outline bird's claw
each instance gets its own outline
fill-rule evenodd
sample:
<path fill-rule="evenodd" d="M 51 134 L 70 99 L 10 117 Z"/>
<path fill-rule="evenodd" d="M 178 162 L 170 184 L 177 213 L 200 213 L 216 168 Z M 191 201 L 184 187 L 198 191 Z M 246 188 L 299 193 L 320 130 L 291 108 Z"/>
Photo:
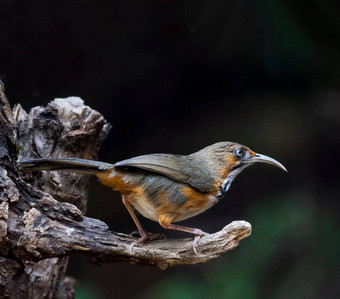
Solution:
<path fill-rule="evenodd" d="M 149 233 L 146 232 L 141 235 L 139 232 L 134 232 L 130 235 L 132 236 L 137 233 L 138 233 L 139 237 L 140 235 L 141 237 L 130 245 L 130 249 L 129 250 L 130 254 L 132 254 L 132 250 L 134 247 L 139 245 L 145 243 L 145 241 L 150 240 L 148 241 L 158 240 L 162 240 L 166 239 L 166 236 L 164 234 L 158 233 L 157 234 Z"/>
<path fill-rule="evenodd" d="M 129 252 L 131 255 L 132 253 L 133 246 L 134 247 L 140 245 L 138 244 L 143 244 L 148 238 L 148 234 L 146 234 L 142 236 L 137 240 L 135 241 L 130 245 Z"/>
<path fill-rule="evenodd" d="M 196 235 L 195 233 L 195 237 L 192 244 L 193 252 L 194 250 L 195 255 L 199 257 L 200 255 L 198 251 L 197 252 L 198 246 L 198 242 L 202 236 L 209 234 L 205 232 L 200 230 L 197 230 Z"/>

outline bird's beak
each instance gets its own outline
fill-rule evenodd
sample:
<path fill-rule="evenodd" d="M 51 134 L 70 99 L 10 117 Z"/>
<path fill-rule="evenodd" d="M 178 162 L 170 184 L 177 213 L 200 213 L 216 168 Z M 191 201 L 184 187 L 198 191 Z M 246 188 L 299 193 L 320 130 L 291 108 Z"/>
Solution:
<path fill-rule="evenodd" d="M 281 163 L 274 159 L 268 156 L 256 153 L 255 156 L 253 156 L 248 159 L 247 160 L 248 163 L 252 164 L 258 162 L 260 162 L 270 164 L 280 168 L 285 171 L 287 172 L 287 170 Z"/>

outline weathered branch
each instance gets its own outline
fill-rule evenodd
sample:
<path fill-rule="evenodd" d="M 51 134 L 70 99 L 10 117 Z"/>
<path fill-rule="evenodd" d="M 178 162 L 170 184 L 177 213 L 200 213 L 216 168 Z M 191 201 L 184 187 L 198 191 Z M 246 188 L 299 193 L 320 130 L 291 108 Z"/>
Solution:
<path fill-rule="evenodd" d="M 52 156 L 75 157 L 95 159 L 100 145 L 108 133 L 110 126 L 99 113 L 84 105 L 80 98 L 58 99 L 54 100 L 46 107 L 34 107 L 28 115 L 19 105 L 14 108 L 13 115 L 0 84 L 0 124 L 1 128 L 0 145 L 0 254 L 0 273 L 4 279 L 0 283 L 0 296 L 10 289 L 14 292 L 9 283 L 14 275 L 20 282 L 28 284 L 31 288 L 17 289 L 17 297 L 53 297 L 68 298 L 73 297 L 72 280 L 64 277 L 68 256 L 79 253 L 86 255 L 94 263 L 123 262 L 134 264 L 153 265 L 162 269 L 179 264 L 191 264 L 208 261 L 237 246 L 241 240 L 251 234 L 251 225 L 244 221 L 234 221 L 217 233 L 204 236 L 199 240 L 198 248 L 200 255 L 195 255 L 192 249 L 192 239 L 162 240 L 148 242 L 139 247 L 134 247 L 130 254 L 130 245 L 135 241 L 134 237 L 110 231 L 106 224 L 101 221 L 83 216 L 85 211 L 88 187 L 88 176 L 62 172 L 40 172 L 25 176 L 25 182 L 18 173 L 15 164 L 18 157 L 23 158 Z M 41 283 L 33 283 L 34 275 L 40 275 Z"/>
<path fill-rule="evenodd" d="M 54 215 L 48 217 L 34 207 L 24 216 L 23 221 L 26 227 L 25 234 L 19 239 L 20 251 L 15 251 L 20 257 L 40 259 L 44 258 L 68 256 L 77 253 L 82 253 L 89 257 L 91 261 L 96 263 L 119 262 L 126 262 L 134 264 L 153 265 L 163 269 L 177 264 L 193 264 L 210 260 L 219 256 L 223 253 L 236 247 L 242 239 L 248 236 L 252 230 L 250 224 L 244 221 L 234 221 L 215 234 L 210 234 L 202 237 L 199 242 L 199 256 L 194 254 L 192 248 L 192 239 L 162 240 L 148 242 L 140 247 L 134 247 L 130 255 L 130 246 L 134 240 L 129 235 L 111 232 L 104 222 L 86 217 L 79 221 L 79 214 L 69 205 L 70 211 L 53 211 Z M 40 200 L 47 206 L 53 206 L 53 200 L 47 196 Z M 65 212 L 74 217 L 65 217 Z M 39 228 L 34 224 L 39 221 Z"/>

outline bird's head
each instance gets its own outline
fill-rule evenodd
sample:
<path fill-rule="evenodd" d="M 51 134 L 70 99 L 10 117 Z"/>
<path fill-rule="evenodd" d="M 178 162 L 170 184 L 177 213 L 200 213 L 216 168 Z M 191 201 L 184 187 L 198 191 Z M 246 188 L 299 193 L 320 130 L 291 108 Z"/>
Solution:
<path fill-rule="evenodd" d="M 228 190 L 232 182 L 239 173 L 247 167 L 256 163 L 266 163 L 280 168 L 285 171 L 288 171 L 281 163 L 274 159 L 268 156 L 261 154 L 255 152 L 246 146 L 233 142 L 219 142 L 207 147 L 196 153 L 202 158 L 210 156 L 210 159 L 207 159 L 218 173 L 218 177 L 220 177 L 222 181 L 221 187 L 224 193 Z"/>
<path fill-rule="evenodd" d="M 229 147 L 224 158 L 225 158 L 225 165 L 229 166 L 231 171 L 239 168 L 243 168 L 248 166 L 259 162 L 264 163 L 270 164 L 274 166 L 278 167 L 287 172 L 287 170 L 281 163 L 274 159 L 268 156 L 254 152 L 254 151 L 247 147 L 236 143 L 229 143 Z"/>

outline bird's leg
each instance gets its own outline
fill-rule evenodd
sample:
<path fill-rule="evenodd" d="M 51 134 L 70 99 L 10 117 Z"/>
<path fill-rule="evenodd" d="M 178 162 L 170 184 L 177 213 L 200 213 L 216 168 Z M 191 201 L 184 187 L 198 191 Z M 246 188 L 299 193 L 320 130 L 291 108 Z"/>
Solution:
<path fill-rule="evenodd" d="M 140 244 L 144 243 L 148 238 L 148 233 L 144 230 L 135 213 L 130 203 L 125 197 L 126 196 L 122 195 L 122 201 L 132 218 L 138 229 L 140 236 L 141 237 L 130 246 L 130 254 L 131 254 L 133 247 Z"/>
<path fill-rule="evenodd" d="M 169 219 L 169 218 L 162 215 L 162 216 L 159 217 L 159 222 L 161 226 L 167 229 L 170 229 L 177 230 L 190 233 L 195 235 L 192 245 L 193 250 L 198 257 L 199 255 L 199 254 L 197 250 L 198 246 L 198 242 L 199 240 L 202 236 L 208 234 L 200 229 L 187 227 L 173 224 L 171 222 L 172 219 Z"/>
<path fill-rule="evenodd" d="M 132 252 L 133 247 L 137 245 L 142 244 L 147 240 L 163 239 L 166 237 L 162 234 L 150 234 L 145 230 L 144 229 L 138 219 L 130 203 L 125 197 L 126 196 L 122 195 L 122 201 L 132 218 L 137 227 L 140 237 L 138 240 L 133 243 L 130 247 L 130 255 Z"/>

